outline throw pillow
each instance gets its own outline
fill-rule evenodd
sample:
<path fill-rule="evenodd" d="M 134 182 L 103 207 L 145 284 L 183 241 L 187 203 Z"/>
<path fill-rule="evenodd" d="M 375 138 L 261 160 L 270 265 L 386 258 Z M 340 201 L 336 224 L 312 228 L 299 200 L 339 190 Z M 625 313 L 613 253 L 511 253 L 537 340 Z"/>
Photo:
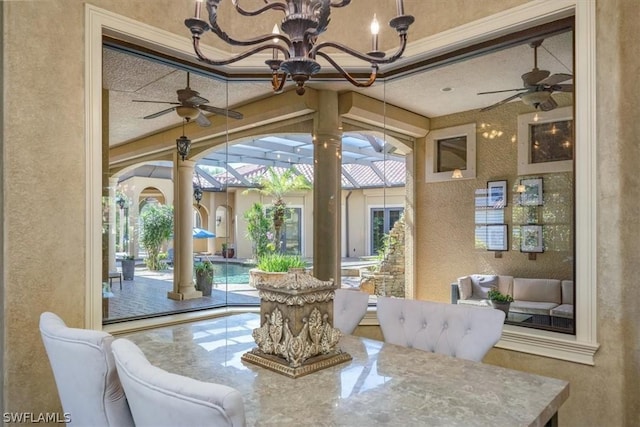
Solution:
<path fill-rule="evenodd" d="M 471 298 L 472 294 L 472 286 L 471 279 L 469 276 L 466 276 L 458 278 L 458 286 L 460 295 L 460 299 L 465 300 Z"/>
<path fill-rule="evenodd" d="M 474 299 L 488 299 L 488 294 L 489 290 L 493 287 L 498 287 L 498 276 L 494 275 L 472 275 L 471 278 L 472 290 L 472 294 Z"/>

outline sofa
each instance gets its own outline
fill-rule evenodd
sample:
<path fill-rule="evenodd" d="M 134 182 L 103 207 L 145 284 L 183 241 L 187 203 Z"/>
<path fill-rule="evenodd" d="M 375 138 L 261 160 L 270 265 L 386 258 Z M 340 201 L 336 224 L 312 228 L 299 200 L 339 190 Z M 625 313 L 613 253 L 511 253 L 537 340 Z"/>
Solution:
<path fill-rule="evenodd" d="M 499 275 L 486 275 L 475 274 L 461 277 L 451 284 L 451 303 L 456 304 L 470 304 L 480 306 L 489 306 L 487 294 L 491 288 L 496 287 L 501 293 L 511 295 L 514 300 L 510 305 L 509 312 L 534 315 L 550 316 L 551 320 L 555 317 L 567 319 L 573 319 L 574 311 L 574 288 L 572 280 L 567 280 L 532 278 L 515 278 L 511 276 Z"/>

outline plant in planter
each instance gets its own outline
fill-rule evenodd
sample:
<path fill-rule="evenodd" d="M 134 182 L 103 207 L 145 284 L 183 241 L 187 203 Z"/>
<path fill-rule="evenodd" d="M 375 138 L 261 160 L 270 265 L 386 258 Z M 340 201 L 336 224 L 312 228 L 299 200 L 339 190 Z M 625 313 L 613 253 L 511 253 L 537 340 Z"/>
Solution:
<path fill-rule="evenodd" d="M 196 277 L 196 289 L 202 292 L 203 296 L 211 296 L 214 275 L 213 268 L 213 264 L 209 261 L 201 261 L 194 264 L 195 273 Z"/>
<path fill-rule="evenodd" d="M 126 255 L 121 261 L 123 280 L 134 280 L 135 264 L 135 260 L 134 256 L 130 255 Z"/>
<path fill-rule="evenodd" d="M 508 316 L 509 309 L 510 307 L 510 303 L 513 302 L 513 297 L 510 295 L 501 293 L 496 287 L 492 287 L 488 292 L 487 296 L 489 300 L 490 305 L 494 308 L 501 310 L 505 313 L 505 316 Z"/>
<path fill-rule="evenodd" d="M 222 246 L 222 254 L 223 258 L 233 258 L 235 255 L 235 250 L 234 248 L 229 246 L 229 244 L 225 243 L 223 243 Z"/>
<path fill-rule="evenodd" d="M 302 268 L 306 268 L 306 262 L 298 255 L 289 255 L 277 253 L 265 254 L 260 258 L 257 267 L 260 270 L 267 272 L 288 272 L 289 269 Z"/>
<path fill-rule="evenodd" d="M 255 284 L 259 282 L 271 282 L 280 280 L 286 276 L 291 271 L 298 269 L 304 270 L 306 263 L 299 255 L 289 255 L 277 253 L 270 253 L 261 257 L 256 267 L 256 268 L 250 270 L 250 285 L 255 287 Z"/>

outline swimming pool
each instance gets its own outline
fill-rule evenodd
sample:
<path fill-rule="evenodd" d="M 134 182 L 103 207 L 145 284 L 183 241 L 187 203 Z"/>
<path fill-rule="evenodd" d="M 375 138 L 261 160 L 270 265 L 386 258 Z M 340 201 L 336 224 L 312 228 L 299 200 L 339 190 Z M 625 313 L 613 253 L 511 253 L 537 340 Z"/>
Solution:
<path fill-rule="evenodd" d="M 255 266 L 251 265 L 248 265 L 233 263 L 214 263 L 214 284 L 249 284 L 249 270 Z"/>

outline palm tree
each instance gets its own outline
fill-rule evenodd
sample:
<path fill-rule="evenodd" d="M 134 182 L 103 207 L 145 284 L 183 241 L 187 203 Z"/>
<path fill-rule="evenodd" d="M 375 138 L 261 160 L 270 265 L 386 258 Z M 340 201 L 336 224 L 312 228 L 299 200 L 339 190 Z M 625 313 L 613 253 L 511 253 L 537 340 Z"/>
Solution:
<path fill-rule="evenodd" d="M 286 205 L 284 198 L 287 194 L 295 191 L 311 189 L 311 185 L 305 177 L 292 167 L 281 173 L 276 172 L 272 167 L 269 167 L 266 172 L 257 179 L 256 184 L 260 187 L 256 188 L 249 188 L 242 193 L 245 194 L 250 191 L 256 191 L 265 196 L 271 197 L 273 205 L 272 215 L 275 234 L 276 250 L 281 252 L 281 232 L 286 210 Z"/>

